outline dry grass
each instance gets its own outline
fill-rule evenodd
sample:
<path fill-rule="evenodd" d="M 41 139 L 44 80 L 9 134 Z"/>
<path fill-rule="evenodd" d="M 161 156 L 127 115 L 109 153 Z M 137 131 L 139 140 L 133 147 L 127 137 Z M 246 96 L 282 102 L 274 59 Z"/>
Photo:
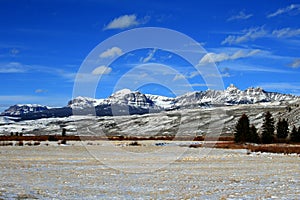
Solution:
<path fill-rule="evenodd" d="M 78 141 L 83 141 L 87 140 L 91 141 L 96 140 L 112 140 L 121 141 L 126 140 L 130 141 L 149 140 L 162 140 L 189 141 L 233 141 L 234 138 L 229 136 L 213 137 L 206 138 L 203 136 L 190 137 L 186 136 L 187 137 L 181 136 L 183 137 L 167 136 L 154 136 L 146 137 L 124 136 L 107 136 L 109 137 L 101 136 L 80 136 L 72 135 L 68 136 L 54 135 L 40 135 L 38 136 L 0 136 L 0 141 L 57 141 L 61 140 Z"/>
<path fill-rule="evenodd" d="M 248 149 L 252 152 L 264 152 L 277 153 L 281 153 L 288 154 L 295 153 L 300 154 L 300 144 L 296 145 L 298 144 L 290 145 L 292 144 L 266 144 L 262 145 L 248 145 L 247 148 Z"/>
<path fill-rule="evenodd" d="M 285 144 L 281 143 L 271 144 L 238 144 L 231 142 L 233 143 L 227 142 L 229 143 L 216 143 L 215 146 L 217 148 L 236 149 L 247 149 L 251 151 L 252 152 L 260 152 L 279 153 L 289 154 L 293 153 L 300 154 L 300 144 Z"/>
<path fill-rule="evenodd" d="M 282 153 L 286 154 L 295 153 L 300 154 L 300 143 L 296 144 L 277 143 L 275 144 L 261 144 L 257 145 L 253 144 L 238 144 L 234 143 L 234 138 L 229 136 L 224 137 L 224 136 L 216 138 L 206 138 L 202 136 L 192 137 L 185 137 L 163 136 L 140 137 L 136 137 L 130 136 L 131 137 L 121 136 L 104 137 L 102 136 L 72 136 L 50 135 L 43 135 L 39 136 L 0 136 L 0 146 L 11 146 L 13 145 L 12 141 L 18 141 L 15 146 L 21 146 L 25 145 L 30 146 L 35 145 L 35 146 L 39 145 L 41 141 L 63 141 L 62 143 L 69 141 L 90 141 L 103 140 L 126 141 L 131 141 L 154 140 L 164 140 L 169 141 L 173 140 L 178 141 L 205 141 L 204 144 L 192 144 L 187 146 L 191 148 L 208 147 L 220 148 L 231 149 L 248 149 L 252 152 L 259 152 Z M 28 141 L 25 143 L 22 141 Z M 210 141 L 216 141 L 211 143 Z"/>

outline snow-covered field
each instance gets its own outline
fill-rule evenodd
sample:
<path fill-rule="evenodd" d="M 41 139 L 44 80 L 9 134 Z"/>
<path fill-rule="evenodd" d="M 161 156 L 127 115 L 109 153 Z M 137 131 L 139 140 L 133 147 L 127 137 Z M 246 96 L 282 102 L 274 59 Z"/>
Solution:
<path fill-rule="evenodd" d="M 291 155 L 256 153 L 247 155 L 245 150 L 232 150 L 201 148 L 195 149 L 178 146 L 177 142 L 170 142 L 165 146 L 154 146 L 160 141 L 141 141 L 142 146 L 127 146 L 128 141 L 124 142 L 93 141 L 93 146 L 88 143 L 72 143 L 66 146 L 25 146 L 21 147 L 11 146 L 0 147 L 0 199 L 118 199 L 298 199 L 300 195 L 300 157 L 296 155 Z"/>

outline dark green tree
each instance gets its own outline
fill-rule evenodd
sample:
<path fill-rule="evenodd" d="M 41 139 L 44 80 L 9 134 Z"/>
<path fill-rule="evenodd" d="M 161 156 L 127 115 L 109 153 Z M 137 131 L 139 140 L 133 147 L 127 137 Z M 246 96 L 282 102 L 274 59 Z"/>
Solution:
<path fill-rule="evenodd" d="M 249 134 L 249 119 L 247 115 L 245 114 L 243 114 L 239 119 L 235 127 L 234 138 L 235 142 L 239 143 L 244 142 L 246 142 L 247 138 Z"/>
<path fill-rule="evenodd" d="M 300 127 L 298 128 L 298 132 L 296 126 L 293 126 L 293 128 L 290 136 L 290 140 L 293 142 L 300 142 Z"/>
<path fill-rule="evenodd" d="M 275 129 L 274 124 L 274 120 L 271 113 L 269 111 L 265 113 L 265 116 L 262 128 L 263 128 L 262 133 L 262 138 L 261 136 L 262 143 L 272 143 L 274 139 L 274 131 Z"/>
<path fill-rule="evenodd" d="M 276 135 L 278 139 L 285 139 L 288 135 L 289 131 L 288 122 L 286 119 L 279 119 L 278 124 L 277 122 L 276 130 L 277 134 Z"/>
<path fill-rule="evenodd" d="M 252 124 L 249 131 L 249 138 L 246 140 L 249 142 L 255 143 L 259 143 L 260 141 L 259 135 L 258 135 L 256 127 Z"/>

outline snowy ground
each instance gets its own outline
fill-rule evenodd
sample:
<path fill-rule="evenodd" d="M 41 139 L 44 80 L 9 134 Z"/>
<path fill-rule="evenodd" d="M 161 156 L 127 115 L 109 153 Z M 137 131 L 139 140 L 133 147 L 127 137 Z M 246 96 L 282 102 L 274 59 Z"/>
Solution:
<path fill-rule="evenodd" d="M 194 199 L 298 199 L 300 195 L 300 172 L 299 168 L 300 156 L 292 155 L 257 153 L 247 155 L 245 150 L 232 150 L 201 148 L 195 149 L 178 146 L 178 142 L 169 142 L 164 146 L 154 146 L 161 141 L 140 141 L 141 146 L 127 146 L 128 142 L 93 141 L 93 145 L 88 142 L 82 143 L 74 142 L 67 146 L 44 145 L 38 146 L 24 147 L 10 146 L 0 147 L 0 199 L 31 199 L 35 198 L 42 199 Z"/>

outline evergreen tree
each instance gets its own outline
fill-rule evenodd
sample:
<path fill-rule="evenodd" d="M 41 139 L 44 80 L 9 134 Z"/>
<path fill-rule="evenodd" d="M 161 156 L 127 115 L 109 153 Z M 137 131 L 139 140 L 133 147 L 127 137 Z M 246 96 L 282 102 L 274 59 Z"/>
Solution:
<path fill-rule="evenodd" d="M 249 134 L 249 120 L 247 115 L 245 114 L 243 114 L 238 121 L 235 128 L 234 136 L 235 142 L 239 143 L 242 142 L 246 142 L 246 140 Z"/>
<path fill-rule="evenodd" d="M 300 142 L 300 127 L 298 128 L 298 132 L 296 126 L 293 126 L 292 132 L 291 133 L 290 140 L 293 142 Z"/>
<path fill-rule="evenodd" d="M 280 118 L 279 121 L 278 121 L 276 129 L 277 133 L 276 135 L 278 139 L 285 139 L 288 135 L 289 132 L 288 121 L 284 119 L 281 120 Z"/>
<path fill-rule="evenodd" d="M 247 141 L 250 142 L 255 143 L 259 143 L 260 141 L 259 135 L 258 135 L 256 127 L 252 124 L 249 131 L 249 137 Z"/>
<path fill-rule="evenodd" d="M 272 115 L 269 111 L 265 113 L 265 116 L 262 128 L 263 128 L 262 133 L 262 143 L 272 143 L 274 138 L 274 118 L 273 120 Z"/>

